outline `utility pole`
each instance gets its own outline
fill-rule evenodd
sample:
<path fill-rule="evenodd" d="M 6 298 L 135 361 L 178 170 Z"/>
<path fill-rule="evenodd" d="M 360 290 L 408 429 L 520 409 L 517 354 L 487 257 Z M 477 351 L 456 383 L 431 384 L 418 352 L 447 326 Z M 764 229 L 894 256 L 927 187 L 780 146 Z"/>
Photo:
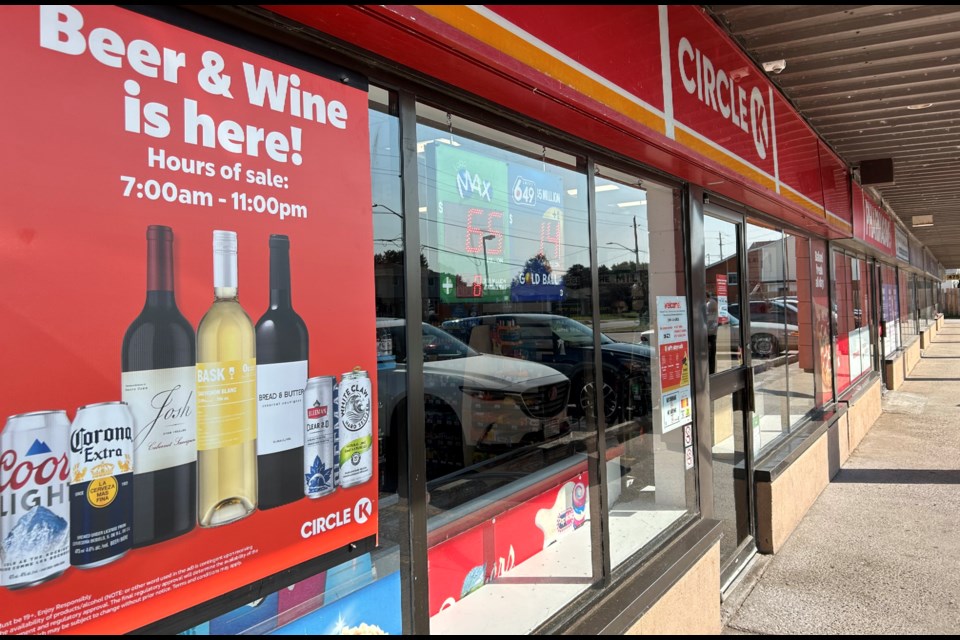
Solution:
<path fill-rule="evenodd" d="M 636 216 L 634 216 L 633 219 L 634 250 L 636 268 L 639 274 L 639 257 L 638 242 L 637 227 Z"/>
<path fill-rule="evenodd" d="M 718 231 L 718 236 L 720 252 L 720 258 L 721 262 L 724 258 L 723 253 L 723 247 L 722 232 Z"/>
<path fill-rule="evenodd" d="M 487 240 L 493 240 L 496 236 L 492 234 L 489 234 L 482 237 L 482 243 L 484 260 L 485 272 L 485 280 L 481 289 L 481 291 L 485 293 L 489 284 L 489 273 L 487 255 L 487 251 L 486 244 Z"/>
<path fill-rule="evenodd" d="M 639 306 L 639 301 L 642 293 L 641 288 L 641 278 L 639 256 L 639 249 L 636 216 L 633 216 L 633 223 L 634 244 L 635 266 L 635 281 L 632 290 L 633 298 L 632 302 L 633 306 L 637 307 L 635 310 L 637 314 L 637 324 L 639 328 L 641 314 Z"/>

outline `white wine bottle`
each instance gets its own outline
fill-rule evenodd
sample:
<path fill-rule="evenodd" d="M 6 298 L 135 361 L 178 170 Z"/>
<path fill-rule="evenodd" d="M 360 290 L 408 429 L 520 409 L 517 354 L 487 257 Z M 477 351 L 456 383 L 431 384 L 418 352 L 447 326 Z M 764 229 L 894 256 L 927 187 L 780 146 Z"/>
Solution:
<path fill-rule="evenodd" d="M 212 527 L 236 521 L 253 513 L 257 507 L 257 402 L 255 330 L 250 318 L 238 301 L 237 236 L 236 232 L 215 230 L 213 234 L 214 264 L 214 302 L 201 321 L 197 331 L 197 388 L 198 520 L 201 527 Z"/>

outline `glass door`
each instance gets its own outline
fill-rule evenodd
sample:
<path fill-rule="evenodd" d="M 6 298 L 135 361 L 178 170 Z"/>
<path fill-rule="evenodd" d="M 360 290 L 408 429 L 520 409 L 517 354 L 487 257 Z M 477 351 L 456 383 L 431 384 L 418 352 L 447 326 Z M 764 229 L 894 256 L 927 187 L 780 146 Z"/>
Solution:
<path fill-rule="evenodd" d="M 752 478 L 753 449 L 750 430 L 752 391 L 752 374 L 744 345 L 751 343 L 744 340 L 749 319 L 744 312 L 744 223 L 742 217 L 708 203 L 705 207 L 704 233 L 705 280 L 708 339 L 709 390 L 712 426 L 711 456 L 712 462 L 714 517 L 722 522 L 723 532 L 721 540 L 721 586 L 725 589 L 756 552 Z"/>

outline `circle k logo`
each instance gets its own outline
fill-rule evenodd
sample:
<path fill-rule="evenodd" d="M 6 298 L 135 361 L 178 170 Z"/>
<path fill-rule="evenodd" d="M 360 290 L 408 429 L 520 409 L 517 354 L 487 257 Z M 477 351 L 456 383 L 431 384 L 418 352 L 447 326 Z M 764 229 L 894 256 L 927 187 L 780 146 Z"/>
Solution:
<path fill-rule="evenodd" d="M 771 116 L 765 103 L 764 92 L 757 84 L 760 80 L 756 72 L 752 73 L 745 67 L 734 70 L 728 70 L 716 65 L 707 53 L 694 46 L 690 39 L 682 36 L 678 42 L 676 63 L 680 81 L 688 94 L 693 96 L 733 125 L 751 136 L 759 159 L 766 159 L 771 148 L 772 136 Z"/>
<path fill-rule="evenodd" d="M 364 497 L 357 502 L 354 508 L 354 521 L 360 524 L 365 524 L 372 514 L 373 508 L 372 501 L 369 499 Z"/>
<path fill-rule="evenodd" d="M 373 503 L 369 498 L 361 497 L 352 509 L 348 508 L 335 512 L 304 522 L 301 527 L 301 537 L 307 539 L 349 524 L 353 522 L 360 524 L 366 523 L 373 514 Z"/>

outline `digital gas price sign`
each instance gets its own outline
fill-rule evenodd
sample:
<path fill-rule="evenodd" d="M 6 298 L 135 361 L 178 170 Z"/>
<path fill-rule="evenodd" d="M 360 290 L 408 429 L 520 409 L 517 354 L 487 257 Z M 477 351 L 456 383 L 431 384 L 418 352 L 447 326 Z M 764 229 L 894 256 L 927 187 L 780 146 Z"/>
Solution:
<path fill-rule="evenodd" d="M 440 274 L 440 298 L 444 302 L 560 301 L 563 297 L 562 274 L 563 262 L 563 186 L 561 178 L 523 165 L 496 160 L 450 145 L 434 145 L 432 152 L 435 172 L 437 225 L 437 261 Z"/>

